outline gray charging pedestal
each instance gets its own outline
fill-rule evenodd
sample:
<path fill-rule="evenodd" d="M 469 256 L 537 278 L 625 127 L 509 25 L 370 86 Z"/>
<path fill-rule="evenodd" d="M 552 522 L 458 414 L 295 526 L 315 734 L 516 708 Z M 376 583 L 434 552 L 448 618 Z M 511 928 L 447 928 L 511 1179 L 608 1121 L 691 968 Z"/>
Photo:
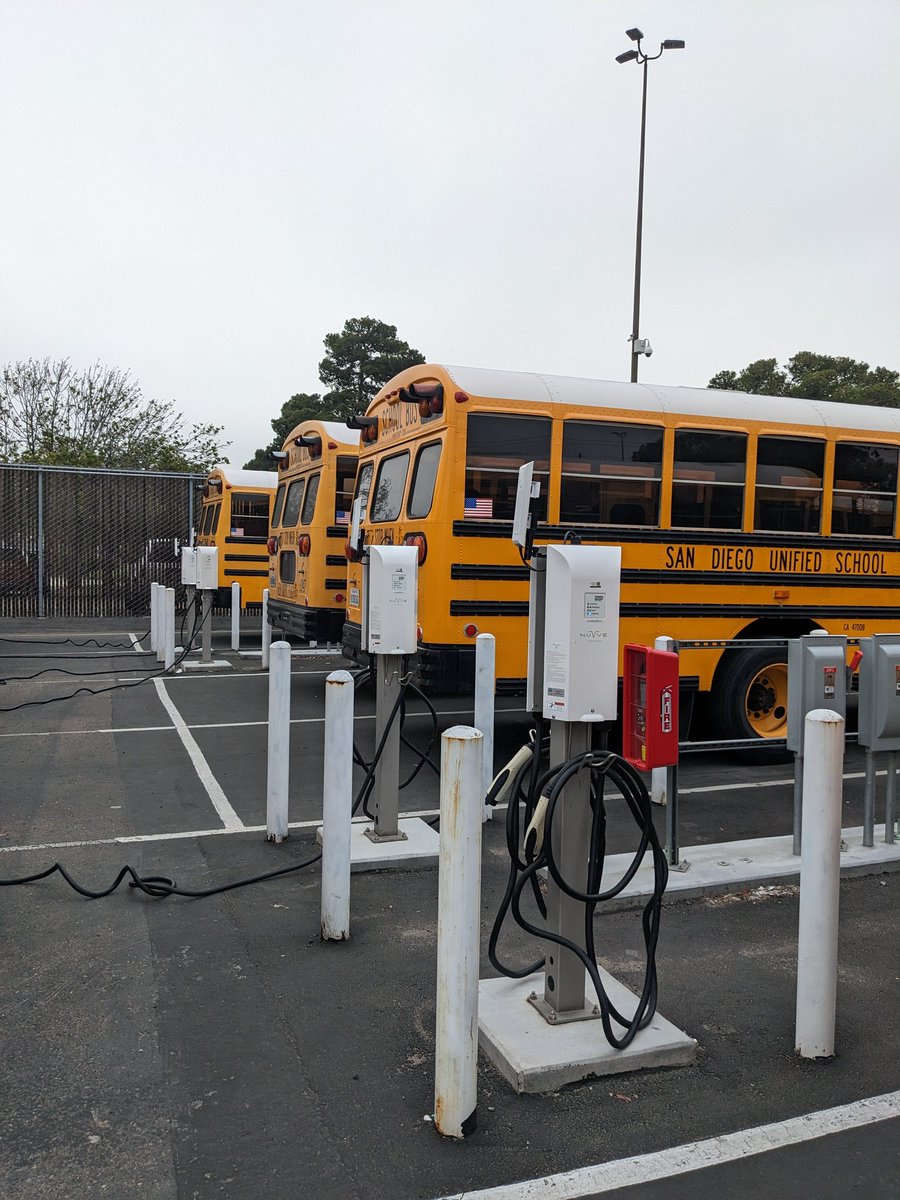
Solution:
<path fill-rule="evenodd" d="M 517 1092 L 543 1093 L 587 1077 L 630 1072 L 643 1068 L 685 1065 L 693 1061 L 697 1042 L 657 1013 L 624 1050 L 614 1049 L 605 1038 L 594 993 L 582 961 L 568 948 L 543 940 L 544 970 L 522 979 L 482 979 L 479 984 L 480 1046 Z M 619 550 L 611 547 L 550 546 L 532 558 L 529 640 L 528 708 L 551 718 L 551 763 L 557 764 L 590 752 L 593 725 L 616 716 L 618 622 Z M 589 771 L 574 775 L 558 800 L 552 829 L 542 835 L 553 837 L 554 856 L 564 877 L 580 888 L 586 887 L 591 819 Z M 568 895 L 548 873 L 546 881 L 547 930 L 582 945 L 584 940 L 584 904 Z M 601 980 L 613 1004 L 623 1013 L 633 1013 L 639 998 L 600 967 Z"/>
<path fill-rule="evenodd" d="M 437 864 L 440 841 L 438 831 L 421 818 L 399 818 L 400 756 L 400 713 L 394 711 L 403 685 L 404 660 L 416 653 L 418 548 L 407 546 L 369 546 L 363 561 L 364 616 L 362 640 L 373 664 L 376 703 L 374 748 L 384 743 L 375 771 L 372 798 L 373 819 L 355 819 L 351 825 L 351 872 Z"/>
<path fill-rule="evenodd" d="M 800 856 L 802 839 L 802 813 L 803 743 L 806 715 L 821 708 L 833 711 L 846 718 L 846 657 L 847 639 L 842 636 L 815 632 L 788 642 L 788 685 L 787 748 L 794 753 L 793 855 Z"/>
<path fill-rule="evenodd" d="M 865 789 L 863 831 L 863 846 L 874 847 L 876 791 L 876 752 L 887 751 L 887 784 L 885 806 L 884 841 L 890 844 L 895 842 L 897 753 L 900 748 L 900 634 L 877 634 L 859 641 L 863 657 L 859 665 L 859 695 L 858 740 L 866 751 Z"/>

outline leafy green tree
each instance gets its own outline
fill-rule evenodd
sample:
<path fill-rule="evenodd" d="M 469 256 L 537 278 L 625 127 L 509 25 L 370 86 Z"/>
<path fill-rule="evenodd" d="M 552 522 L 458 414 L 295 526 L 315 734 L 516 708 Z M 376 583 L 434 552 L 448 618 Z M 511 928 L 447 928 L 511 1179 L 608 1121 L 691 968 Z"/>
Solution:
<path fill-rule="evenodd" d="M 272 455 L 273 451 L 280 450 L 286 438 L 299 423 L 307 419 L 316 419 L 323 420 L 334 419 L 318 393 L 299 393 L 290 397 L 282 407 L 280 415 L 272 420 L 271 425 L 275 435 L 267 446 L 257 449 L 251 459 L 244 465 L 245 469 L 272 470 L 274 466 Z"/>
<path fill-rule="evenodd" d="M 334 419 L 344 420 L 356 413 L 364 412 L 376 392 L 397 373 L 409 366 L 425 362 L 424 355 L 397 337 L 397 327 L 367 316 L 347 320 L 342 331 L 325 336 L 326 355 L 319 365 L 320 380 L 328 390 L 323 400 Z"/>
<path fill-rule="evenodd" d="M 722 370 L 709 381 L 710 388 L 742 391 L 765 395 L 802 397 L 810 399 L 895 407 L 900 407 L 900 373 L 884 367 L 870 368 L 868 364 L 845 357 L 834 357 L 801 350 L 781 368 L 774 358 L 755 361 L 739 372 Z"/>
<path fill-rule="evenodd" d="M 5 364 L 0 375 L 0 460 L 55 465 L 205 472 L 223 457 L 222 427 L 207 424 L 190 426 L 186 431 L 173 402 L 144 399 L 139 384 L 125 371 L 96 363 L 85 369 L 76 369 L 68 359 L 53 361 L 49 358 Z"/>

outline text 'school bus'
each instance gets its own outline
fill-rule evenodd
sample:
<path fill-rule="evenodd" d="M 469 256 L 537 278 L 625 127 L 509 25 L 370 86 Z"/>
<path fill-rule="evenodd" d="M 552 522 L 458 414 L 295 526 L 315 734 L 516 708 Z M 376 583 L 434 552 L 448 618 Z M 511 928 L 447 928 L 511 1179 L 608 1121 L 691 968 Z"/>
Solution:
<path fill-rule="evenodd" d="M 561 542 L 570 530 L 588 544 L 620 545 L 622 552 L 620 643 L 652 644 L 662 634 L 681 640 L 786 638 L 819 629 L 853 638 L 898 629 L 897 578 L 900 571 L 897 492 L 900 410 L 720 391 L 623 383 L 423 364 L 400 373 L 376 395 L 366 415 L 355 494 L 365 497 L 365 539 L 369 542 L 419 545 L 419 678 L 435 692 L 471 689 L 477 632 L 495 634 L 498 690 L 518 690 L 526 673 L 528 572 L 510 538 L 518 467 L 531 459 L 542 487 L 537 542 Z M 786 653 L 764 647 L 683 650 L 682 689 L 711 693 L 718 732 L 727 738 L 784 736 L 786 727 Z M 354 564 L 348 578 L 348 618 L 343 637 L 345 655 L 359 657 L 361 570 Z"/>
<path fill-rule="evenodd" d="M 268 611 L 271 625 L 305 639 L 325 642 L 339 639 L 345 613 L 347 572 L 346 545 L 359 449 L 359 433 L 339 423 L 311 420 L 301 422 L 285 441 L 278 455 L 278 482 L 269 547 L 271 562 Z"/>
<path fill-rule="evenodd" d="M 217 605 L 230 606 L 231 584 L 236 581 L 241 584 L 241 607 L 262 605 L 262 593 L 268 582 L 268 550 L 269 518 L 277 481 L 276 473 L 235 469 L 225 463 L 212 468 L 203 489 L 203 499 L 196 541 L 198 545 L 218 547 L 218 582 Z"/>

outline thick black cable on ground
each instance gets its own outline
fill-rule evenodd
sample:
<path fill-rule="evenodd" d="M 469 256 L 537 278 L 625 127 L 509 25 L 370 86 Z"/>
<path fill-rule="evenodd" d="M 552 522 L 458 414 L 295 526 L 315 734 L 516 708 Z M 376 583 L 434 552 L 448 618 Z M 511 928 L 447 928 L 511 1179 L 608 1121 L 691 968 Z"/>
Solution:
<path fill-rule="evenodd" d="M 649 793 L 637 772 L 620 756 L 607 751 L 586 753 L 540 773 L 538 755 L 520 753 L 518 765 L 504 777 L 502 771 L 488 795 L 491 803 L 508 794 L 506 831 L 510 868 L 507 885 L 489 938 L 489 960 L 500 973 L 520 979 L 544 967 L 543 959 L 522 968 L 509 968 L 496 954 L 499 937 L 508 913 L 529 934 L 568 949 L 581 960 L 596 992 L 600 1016 L 607 1041 L 616 1048 L 624 1049 L 655 1014 L 657 995 L 656 953 L 662 901 L 668 877 L 668 865 L 653 824 Z M 642 911 L 642 928 L 647 958 L 643 986 L 636 1010 L 631 1018 L 621 1013 L 609 999 L 598 970 L 593 921 L 597 905 L 620 894 L 635 875 L 649 848 L 653 859 L 654 889 Z M 590 772 L 592 822 L 584 880 L 571 880 L 564 877 L 553 851 L 553 823 L 564 788 L 581 770 Z M 627 869 L 614 886 L 600 890 L 606 855 L 606 803 L 604 791 L 607 778 L 618 788 L 640 832 L 639 844 Z M 555 884 L 569 896 L 584 903 L 584 944 L 579 944 L 529 920 L 522 912 L 521 895 L 529 887 L 541 916 L 546 920 L 546 903 L 539 889 L 538 872 L 545 867 Z M 520 805 L 524 811 L 526 835 L 520 836 Z M 543 739 L 543 722 L 539 722 L 535 738 L 539 745 Z M 625 1029 L 622 1035 L 614 1031 L 613 1022 Z"/>

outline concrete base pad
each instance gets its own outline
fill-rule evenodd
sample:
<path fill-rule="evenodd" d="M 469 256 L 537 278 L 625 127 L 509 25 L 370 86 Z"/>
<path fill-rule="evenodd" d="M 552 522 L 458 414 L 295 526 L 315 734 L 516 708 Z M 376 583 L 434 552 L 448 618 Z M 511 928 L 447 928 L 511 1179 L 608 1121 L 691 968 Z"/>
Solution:
<path fill-rule="evenodd" d="M 232 664 L 227 660 L 213 660 L 207 663 L 197 660 L 193 661 L 187 658 L 179 665 L 186 670 L 206 670 L 218 668 L 231 668 Z"/>
<path fill-rule="evenodd" d="M 439 851 L 439 833 L 420 818 L 399 819 L 399 830 L 407 836 L 404 840 L 376 843 L 365 836 L 365 831 L 372 828 L 372 822 L 367 818 L 360 821 L 354 820 L 351 827 L 351 872 L 369 871 L 437 865 Z M 317 831 L 317 843 L 322 844 L 322 828 Z"/>
<path fill-rule="evenodd" d="M 687 1065 L 694 1060 L 697 1042 L 656 1013 L 650 1025 L 640 1031 L 625 1050 L 616 1050 L 607 1043 L 600 1019 L 573 1022 L 555 1026 L 548 1024 L 527 998 L 532 991 L 542 995 L 544 983 L 542 971 L 520 980 L 503 977 L 479 981 L 479 1045 L 518 1093 L 546 1093 L 588 1077 L 628 1073 L 641 1069 Z M 601 967 L 601 978 L 610 1000 L 626 1016 L 634 1011 L 638 998 Z M 592 1006 L 597 1002 L 588 983 L 585 1004 Z M 614 1033 L 622 1031 L 613 1023 Z"/>

